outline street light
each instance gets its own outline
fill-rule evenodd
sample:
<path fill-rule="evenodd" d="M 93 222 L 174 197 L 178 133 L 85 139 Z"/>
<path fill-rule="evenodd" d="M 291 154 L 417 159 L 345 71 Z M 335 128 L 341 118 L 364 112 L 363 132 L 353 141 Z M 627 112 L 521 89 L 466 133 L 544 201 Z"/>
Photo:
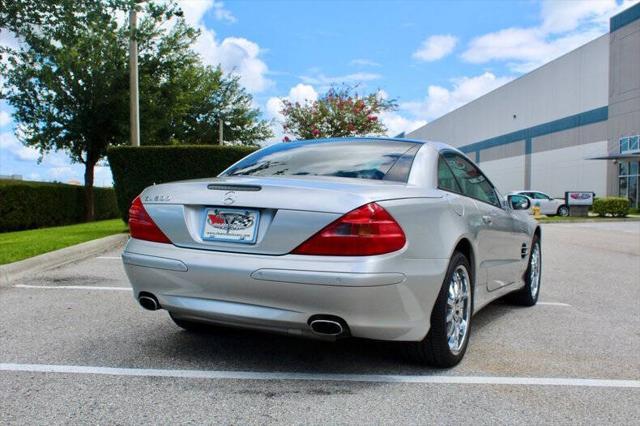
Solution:
<path fill-rule="evenodd" d="M 145 0 L 133 0 L 129 14 L 130 29 L 129 50 L 130 82 L 130 142 L 132 146 L 140 147 L 139 104 L 138 62 L 138 51 L 136 35 L 137 25 L 137 13 L 136 8 L 138 3 L 143 3 Z M 184 13 L 180 8 L 174 11 L 174 16 L 183 17 Z"/>
<path fill-rule="evenodd" d="M 136 9 L 136 5 L 134 2 L 129 14 L 130 27 L 129 54 L 130 78 L 130 142 L 132 146 L 140 147 L 139 121 L 139 100 L 138 77 L 138 52 L 136 36 L 137 18 Z"/>
<path fill-rule="evenodd" d="M 225 106 L 218 111 L 219 136 L 218 144 L 221 146 L 224 145 L 224 129 L 223 125 L 231 126 L 231 122 L 229 120 L 225 121 L 224 118 L 230 116 L 233 112 L 233 107 L 229 106 Z"/>

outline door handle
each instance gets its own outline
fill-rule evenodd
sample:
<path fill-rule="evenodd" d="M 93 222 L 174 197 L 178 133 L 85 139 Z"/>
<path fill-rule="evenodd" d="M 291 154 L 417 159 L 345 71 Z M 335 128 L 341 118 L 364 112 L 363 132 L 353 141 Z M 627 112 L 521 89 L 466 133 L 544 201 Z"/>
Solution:
<path fill-rule="evenodd" d="M 488 215 L 484 215 L 483 217 L 482 215 L 482 220 L 485 224 L 490 225 L 493 223 L 492 217 Z"/>

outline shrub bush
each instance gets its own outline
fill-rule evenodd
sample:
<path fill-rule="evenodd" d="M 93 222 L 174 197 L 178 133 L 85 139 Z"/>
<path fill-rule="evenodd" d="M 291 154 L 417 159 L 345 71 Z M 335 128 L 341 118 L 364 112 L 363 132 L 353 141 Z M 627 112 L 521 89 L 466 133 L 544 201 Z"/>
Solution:
<path fill-rule="evenodd" d="M 65 225 L 84 222 L 84 186 L 40 182 L 12 181 L 0 181 L 0 232 L 12 231 L 45 227 Z M 96 220 L 110 219 L 118 216 L 117 204 L 114 190 L 110 188 L 94 188 Z"/>
<path fill-rule="evenodd" d="M 122 146 L 109 149 L 107 155 L 112 172 L 118 204 L 122 218 L 127 223 L 129 206 L 135 197 L 141 193 L 143 189 L 151 185 L 181 180 L 212 177 L 216 176 L 230 165 L 256 150 L 254 147 L 205 145 L 179 145 L 175 146 L 144 146 L 140 147 Z"/>
<path fill-rule="evenodd" d="M 595 213 L 602 217 L 609 215 L 616 217 L 625 217 L 629 212 L 630 204 L 629 199 L 622 197 L 607 197 L 603 198 L 595 198 L 592 209 L 594 213 Z"/>

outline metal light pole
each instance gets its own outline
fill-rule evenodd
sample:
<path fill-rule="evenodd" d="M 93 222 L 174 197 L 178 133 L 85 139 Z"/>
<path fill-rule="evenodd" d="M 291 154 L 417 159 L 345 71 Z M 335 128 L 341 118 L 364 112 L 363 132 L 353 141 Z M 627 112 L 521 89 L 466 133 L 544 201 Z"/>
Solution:
<path fill-rule="evenodd" d="M 139 101 L 138 78 L 138 52 L 136 36 L 137 18 L 135 2 L 131 8 L 129 16 L 130 24 L 129 58 L 130 74 L 130 142 L 132 146 L 140 147 L 139 118 Z"/>
<path fill-rule="evenodd" d="M 221 147 L 223 144 L 223 119 L 221 116 L 219 119 L 219 141 L 218 143 Z"/>

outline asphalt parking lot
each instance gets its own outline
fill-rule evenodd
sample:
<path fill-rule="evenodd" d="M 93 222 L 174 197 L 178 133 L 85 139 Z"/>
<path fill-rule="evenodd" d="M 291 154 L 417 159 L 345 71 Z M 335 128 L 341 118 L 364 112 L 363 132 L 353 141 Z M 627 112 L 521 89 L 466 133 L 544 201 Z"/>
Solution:
<path fill-rule="evenodd" d="M 543 226 L 543 277 L 540 304 L 532 308 L 517 308 L 497 301 L 474 317 L 470 347 L 463 362 L 452 370 L 435 370 L 407 363 L 397 352 L 396 345 L 352 339 L 332 344 L 246 331 L 217 329 L 205 334 L 188 333 L 175 326 L 164 311 L 146 312 L 134 302 L 116 251 L 23 280 L 14 287 L 0 288 L 0 424 L 133 423 L 221 423 L 225 424 L 286 423 L 423 423 L 459 424 L 466 421 L 481 424 L 600 423 L 640 424 L 640 222 L 583 224 L 551 224 Z"/>

